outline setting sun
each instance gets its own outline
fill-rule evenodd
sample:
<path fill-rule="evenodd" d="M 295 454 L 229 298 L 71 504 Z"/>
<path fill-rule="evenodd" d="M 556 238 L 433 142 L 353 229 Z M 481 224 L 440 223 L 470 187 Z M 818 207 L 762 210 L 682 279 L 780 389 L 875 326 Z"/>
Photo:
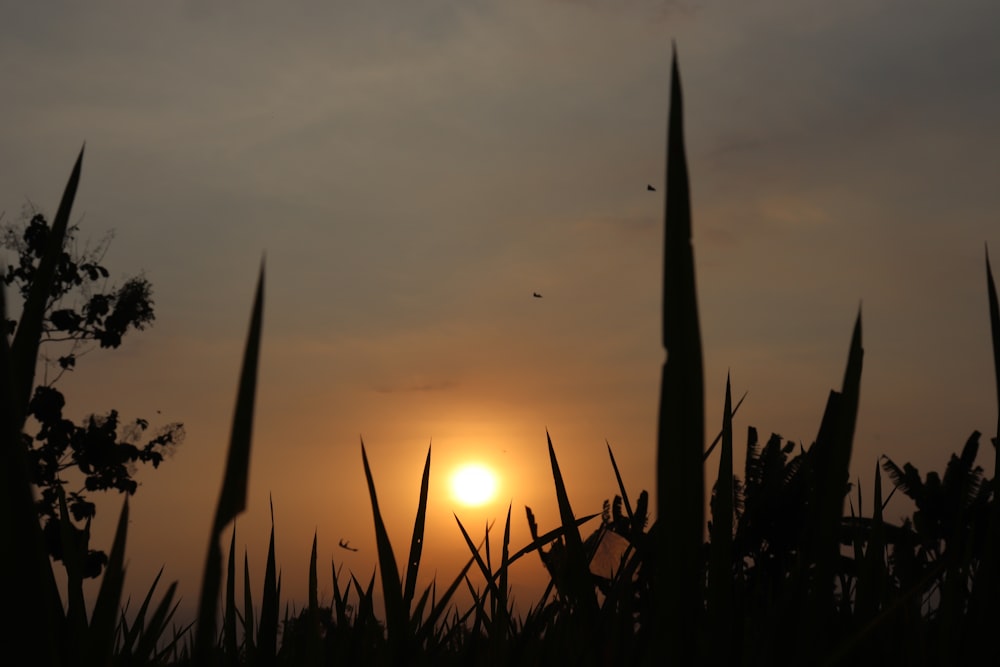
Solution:
<path fill-rule="evenodd" d="M 476 506 L 484 504 L 494 497 L 497 485 L 496 476 L 491 470 L 480 464 L 465 464 L 456 469 L 451 478 L 451 486 L 452 496 L 461 503 L 468 506 Z"/>

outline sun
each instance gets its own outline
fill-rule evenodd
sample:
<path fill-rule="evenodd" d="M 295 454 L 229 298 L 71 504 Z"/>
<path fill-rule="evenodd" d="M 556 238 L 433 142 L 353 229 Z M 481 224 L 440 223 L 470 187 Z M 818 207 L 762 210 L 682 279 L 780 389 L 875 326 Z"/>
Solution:
<path fill-rule="evenodd" d="M 479 506 L 491 500 L 495 495 L 497 484 L 496 476 L 491 470 L 482 464 L 472 463 L 459 466 L 451 476 L 451 488 L 452 496 L 459 502 L 467 506 Z"/>

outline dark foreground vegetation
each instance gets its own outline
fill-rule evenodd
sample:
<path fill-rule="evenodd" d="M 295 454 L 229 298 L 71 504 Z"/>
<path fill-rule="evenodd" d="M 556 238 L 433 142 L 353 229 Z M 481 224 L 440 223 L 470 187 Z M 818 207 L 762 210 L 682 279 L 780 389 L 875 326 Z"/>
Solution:
<path fill-rule="evenodd" d="M 976 463 L 981 434 L 974 432 L 938 475 L 883 458 L 870 493 L 849 484 L 848 474 L 862 370 L 861 317 L 854 324 L 842 387 L 831 392 L 815 442 L 807 448 L 772 436 L 765 442 L 748 429 L 744 470 L 734 471 L 733 407 L 728 384 L 720 436 L 705 450 L 703 384 L 679 79 L 675 63 L 671 85 L 666 188 L 664 287 L 664 363 L 657 456 L 658 505 L 653 513 L 646 492 L 629 495 L 609 446 L 609 460 L 620 485 L 601 513 L 578 516 L 570 506 L 552 442 L 547 442 L 561 525 L 540 528 L 526 510 L 533 541 L 522 548 L 510 544 L 510 509 L 503 525 L 478 536 L 457 525 L 470 548 L 467 564 L 454 578 L 417 590 L 432 452 L 425 463 L 412 538 L 404 561 L 398 561 L 383 524 L 374 481 L 362 443 L 362 461 L 370 495 L 378 550 L 378 579 L 360 580 L 333 563 L 320 569 L 313 541 L 308 598 L 293 612 L 281 598 L 272 537 L 262 587 L 251 585 L 247 554 L 237 562 L 233 521 L 245 507 L 263 303 L 264 267 L 256 290 L 237 395 L 229 453 L 206 559 L 199 615 L 189 628 L 175 625 L 175 585 L 152 584 L 144 600 L 125 604 L 121 599 L 129 508 L 126 498 L 92 613 L 87 613 L 82 590 L 88 547 L 72 524 L 61 484 L 48 486 L 59 509 L 62 563 L 53 565 L 41 526 L 22 434 L 29 412 L 42 325 L 81 171 L 82 151 L 59 205 L 14 335 L 0 337 L 0 535 L 0 573 L 8 620 L 2 624 L 6 656 L 28 656 L 35 665 L 555 665 L 818 665 L 869 664 L 944 665 L 996 663 L 991 633 L 1000 628 L 1000 498 L 996 468 L 989 479 Z M 524 557 L 541 558 L 551 576 L 547 591 L 526 612 L 513 609 L 508 583 L 509 571 Z M 988 259 L 986 272 L 995 364 L 1000 387 L 1000 312 Z M 912 499 L 916 511 L 899 526 L 885 521 L 882 509 L 896 491 Z M 317 597 L 319 577 L 332 577 L 334 599 L 328 608 Z M 709 517 L 703 515 L 706 468 L 714 474 Z M 66 600 L 58 592 L 54 567 L 66 567 Z M 471 593 L 473 602 L 465 609 L 456 604 L 458 590 Z M 384 612 L 373 604 L 376 585 L 384 599 Z"/>

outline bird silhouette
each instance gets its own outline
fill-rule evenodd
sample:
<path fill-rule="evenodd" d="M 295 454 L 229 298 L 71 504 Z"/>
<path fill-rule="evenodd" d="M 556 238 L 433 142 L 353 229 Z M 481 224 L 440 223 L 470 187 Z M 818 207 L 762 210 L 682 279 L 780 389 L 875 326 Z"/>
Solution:
<path fill-rule="evenodd" d="M 358 549 L 353 547 L 349 546 L 349 541 L 341 539 L 338 543 L 341 548 L 354 552 L 358 552 Z"/>
<path fill-rule="evenodd" d="M 533 292 L 533 295 L 531 295 L 535 298 L 542 298 L 542 296 L 541 294 L 537 292 Z"/>
<path fill-rule="evenodd" d="M 655 192 L 657 190 L 651 185 L 647 184 L 647 191 L 651 191 Z"/>

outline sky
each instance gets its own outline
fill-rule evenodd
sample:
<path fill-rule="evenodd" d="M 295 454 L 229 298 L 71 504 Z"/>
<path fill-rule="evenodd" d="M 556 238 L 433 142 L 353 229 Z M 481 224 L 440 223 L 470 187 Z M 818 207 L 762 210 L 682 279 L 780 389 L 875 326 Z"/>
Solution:
<path fill-rule="evenodd" d="M 81 241 L 116 234 L 104 262 L 117 282 L 141 272 L 153 283 L 157 323 L 112 351 L 91 351 L 59 385 L 75 418 L 111 410 L 158 425 L 183 421 L 187 437 L 160 469 L 138 469 L 139 491 L 131 500 L 126 591 L 141 597 L 162 565 L 166 581 L 179 580 L 183 615 L 194 607 L 221 478 L 257 268 L 266 256 L 265 316 L 247 511 L 237 520 L 237 548 L 248 551 L 255 591 L 262 585 L 272 498 L 283 597 L 304 604 L 312 534 L 319 534 L 320 598 L 331 598 L 330 558 L 366 582 L 375 564 L 374 530 L 360 455 L 363 438 L 387 525 L 399 559 L 409 544 L 424 458 L 432 447 L 431 486 L 421 583 L 448 584 L 468 557 L 454 515 L 477 537 L 512 506 L 512 545 L 528 544 L 524 507 L 530 505 L 544 531 L 559 523 L 545 434 L 550 433 L 576 514 L 596 513 L 618 490 L 605 445 L 610 442 L 631 497 L 655 488 L 655 442 L 659 384 L 664 152 L 671 47 L 676 44 L 683 82 L 699 305 L 704 349 L 708 440 L 719 431 L 727 372 L 736 396 L 748 395 L 735 420 L 738 471 L 748 425 L 809 446 L 814 439 L 829 390 L 841 385 L 853 321 L 861 308 L 866 353 L 852 470 L 868 497 L 879 455 L 939 471 L 974 429 L 984 433 L 979 463 L 991 472 L 997 415 L 985 286 L 984 243 L 1000 252 L 1000 43 L 995 38 L 1000 6 L 984 0 L 711 1 L 489 0 L 360 2 L 3 3 L 0 9 L 0 223 L 16 223 L 30 206 L 52 216 L 76 154 L 86 141 L 82 180 L 73 213 Z M 495 470 L 498 496 L 482 507 L 464 507 L 451 497 L 447 480 L 458 464 L 475 461 Z M 543 567 L 530 557 L 513 572 L 514 595 L 526 606 L 537 594 Z M 92 546 L 108 548 L 121 500 L 117 494 L 100 503 Z M 886 509 L 898 521 L 909 509 L 901 502 Z"/>

